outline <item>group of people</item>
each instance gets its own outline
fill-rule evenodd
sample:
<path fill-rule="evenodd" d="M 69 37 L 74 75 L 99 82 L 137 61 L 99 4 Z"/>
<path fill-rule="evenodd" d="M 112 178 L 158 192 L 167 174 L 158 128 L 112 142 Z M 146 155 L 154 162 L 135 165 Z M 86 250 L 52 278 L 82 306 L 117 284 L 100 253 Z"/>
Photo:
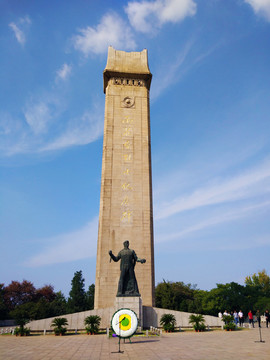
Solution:
<path fill-rule="evenodd" d="M 235 310 L 236 311 L 229 313 L 226 309 L 222 315 L 221 311 L 218 315 L 221 319 L 223 316 L 229 315 L 233 316 L 234 322 L 236 326 L 244 327 L 243 326 L 245 318 L 243 313 L 241 310 L 238 312 Z M 258 309 L 255 314 L 255 316 L 252 311 L 251 309 L 248 313 L 249 328 L 254 327 L 254 316 L 258 323 L 258 326 L 261 327 L 261 313 Z M 268 309 L 267 309 L 264 314 L 265 319 L 266 323 L 266 327 L 268 328 L 270 321 L 270 314 Z"/>

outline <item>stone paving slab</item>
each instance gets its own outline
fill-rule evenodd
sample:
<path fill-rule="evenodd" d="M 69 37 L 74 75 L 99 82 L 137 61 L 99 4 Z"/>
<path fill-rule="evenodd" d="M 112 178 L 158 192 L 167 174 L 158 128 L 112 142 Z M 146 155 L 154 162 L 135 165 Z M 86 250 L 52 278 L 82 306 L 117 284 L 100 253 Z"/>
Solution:
<path fill-rule="evenodd" d="M 118 353 L 118 338 L 107 339 L 106 335 L 97 335 L 93 336 L 81 335 L 69 335 L 61 337 L 56 337 L 52 335 L 42 335 L 26 337 L 17 337 L 9 335 L 4 335 L 0 336 L 0 360 L 66 360 L 70 359 L 79 360 L 96 360 L 119 359 L 124 360 L 129 359 L 136 360 L 141 359 L 146 360 L 150 359 L 175 360 L 225 360 L 229 359 L 244 360 L 270 360 L 270 329 L 262 328 L 262 338 L 266 343 L 254 342 L 259 340 L 259 333 L 258 328 L 248 330 L 244 330 L 235 332 L 215 331 L 211 331 L 202 333 L 188 332 L 165 334 L 160 337 L 132 337 L 132 343 L 121 343 L 121 349 L 124 353 Z"/>

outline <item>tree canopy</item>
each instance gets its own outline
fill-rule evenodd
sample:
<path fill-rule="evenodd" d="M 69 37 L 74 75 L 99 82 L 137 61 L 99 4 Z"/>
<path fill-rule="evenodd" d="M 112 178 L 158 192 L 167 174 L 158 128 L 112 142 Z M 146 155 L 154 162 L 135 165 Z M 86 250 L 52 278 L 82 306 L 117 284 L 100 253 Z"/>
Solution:
<path fill-rule="evenodd" d="M 218 312 L 242 310 L 246 316 L 249 310 L 264 312 L 266 309 L 270 309 L 270 278 L 266 272 L 266 269 L 252 275 L 246 277 L 244 286 L 234 282 L 223 284 L 217 284 L 216 287 L 208 291 L 197 289 L 196 285 L 186 284 L 180 281 L 174 282 L 164 280 L 156 286 L 155 298 L 157 307 L 161 308 L 188 312 L 206 315 L 207 314 L 217 316 Z M 21 282 L 17 281 L 13 281 L 8 285 L 0 284 L 0 320 L 15 318 L 19 321 L 32 320 L 57 316 L 93 309 L 94 303 L 95 285 L 91 284 L 85 292 L 85 282 L 81 270 L 74 273 L 71 283 L 71 289 L 67 299 L 61 291 L 55 292 L 52 285 L 45 285 L 40 288 L 35 288 L 32 282 L 25 280 Z"/>
<path fill-rule="evenodd" d="M 86 297 L 85 286 L 84 281 L 85 281 L 82 275 L 82 271 L 78 271 L 76 272 L 75 272 L 74 276 L 71 282 L 71 289 L 69 294 L 68 305 L 67 303 L 68 311 L 69 313 L 73 313 L 82 311 L 86 310 L 87 306 L 86 301 Z"/>
<path fill-rule="evenodd" d="M 182 282 L 174 282 L 164 281 L 156 286 L 156 306 L 162 308 L 174 310 L 205 314 L 216 316 L 220 311 L 223 312 L 226 310 L 230 312 L 235 310 L 239 312 L 240 308 L 246 315 L 250 309 L 254 311 L 260 310 L 261 313 L 270 308 L 270 295 L 269 291 L 270 285 L 270 279 L 265 270 L 246 277 L 245 286 L 234 282 L 223 284 L 217 284 L 216 287 L 208 291 L 196 289 L 196 286 L 189 284 L 185 284 Z"/>
<path fill-rule="evenodd" d="M 55 293 L 53 285 L 45 285 L 40 288 L 36 288 L 32 282 L 25 280 L 21 282 L 17 281 L 13 281 L 8 285 L 6 286 L 0 283 L 0 320 L 4 320 L 12 318 L 16 319 L 17 323 L 22 319 L 27 321 L 63 315 L 68 313 L 93 309 L 94 307 L 94 298 L 95 286 L 94 284 L 90 285 L 86 293 L 84 289 L 84 280 L 82 276 L 82 271 L 75 272 L 75 273 L 71 283 L 71 289 L 68 300 L 61 291 Z"/>

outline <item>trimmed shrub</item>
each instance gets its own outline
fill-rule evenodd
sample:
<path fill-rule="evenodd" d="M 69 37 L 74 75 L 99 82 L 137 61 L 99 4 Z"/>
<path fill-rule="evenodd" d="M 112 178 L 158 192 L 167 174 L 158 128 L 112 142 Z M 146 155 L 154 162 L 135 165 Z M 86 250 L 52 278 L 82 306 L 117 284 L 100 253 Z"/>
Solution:
<path fill-rule="evenodd" d="M 173 332 L 176 324 L 176 320 L 174 315 L 172 314 L 164 314 L 161 316 L 160 323 L 163 327 L 166 332 Z"/>

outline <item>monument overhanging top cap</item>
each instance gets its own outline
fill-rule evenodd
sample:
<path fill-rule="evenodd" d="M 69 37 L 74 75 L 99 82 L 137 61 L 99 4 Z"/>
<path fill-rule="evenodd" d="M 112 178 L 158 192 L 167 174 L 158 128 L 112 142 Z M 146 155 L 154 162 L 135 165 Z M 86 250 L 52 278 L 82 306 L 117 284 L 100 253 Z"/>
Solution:
<path fill-rule="evenodd" d="M 152 75 L 149 69 L 148 64 L 147 50 L 145 49 L 140 52 L 128 52 L 116 50 L 111 46 L 109 46 L 108 51 L 107 65 L 103 73 L 104 83 L 104 93 L 105 93 L 108 82 L 111 76 L 132 76 L 136 78 L 141 78 L 145 79 L 148 90 L 150 89 Z"/>

